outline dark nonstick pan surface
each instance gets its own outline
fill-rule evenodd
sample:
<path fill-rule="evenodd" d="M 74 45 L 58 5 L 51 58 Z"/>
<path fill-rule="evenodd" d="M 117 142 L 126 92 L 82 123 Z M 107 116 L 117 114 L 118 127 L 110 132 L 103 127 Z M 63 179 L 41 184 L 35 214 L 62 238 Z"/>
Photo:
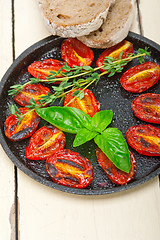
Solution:
<path fill-rule="evenodd" d="M 28 144 L 29 139 L 18 142 L 11 142 L 5 137 L 4 130 L 4 123 L 9 114 L 10 114 L 8 105 L 15 103 L 13 99 L 8 95 L 8 91 L 11 86 L 18 83 L 25 83 L 31 76 L 27 71 L 28 65 L 35 61 L 50 58 L 61 60 L 60 47 L 63 40 L 61 37 L 50 36 L 33 45 L 18 57 L 7 71 L 2 80 L 0 86 L 0 138 L 2 146 L 6 153 L 16 166 L 29 176 L 43 184 L 55 189 L 70 193 L 89 195 L 102 195 L 128 189 L 134 187 L 147 181 L 160 173 L 160 157 L 149 157 L 140 155 L 134 150 L 129 147 L 129 149 L 135 156 L 137 163 L 137 173 L 134 179 L 126 185 L 122 186 L 117 185 L 111 182 L 98 164 L 95 151 L 96 150 L 96 146 L 93 141 L 88 142 L 80 147 L 74 148 L 72 146 L 74 135 L 68 134 L 65 133 L 67 139 L 65 148 L 77 152 L 86 157 L 92 162 L 94 175 L 92 183 L 85 189 L 76 189 L 63 186 L 53 183 L 45 169 L 45 161 L 32 161 L 25 158 L 25 149 Z M 109 109 L 113 110 L 114 114 L 113 121 L 110 126 L 118 128 L 122 133 L 124 137 L 126 132 L 130 126 L 141 124 L 146 124 L 146 123 L 136 118 L 133 113 L 130 106 L 132 101 L 138 94 L 129 93 L 122 88 L 119 81 L 122 74 L 117 74 L 110 78 L 103 76 L 97 85 L 93 85 L 89 88 L 94 94 L 97 100 L 100 102 L 101 110 Z M 152 57 L 146 57 L 146 61 L 154 61 L 160 65 L 160 46 L 153 42 L 143 37 L 133 33 L 129 33 L 127 39 L 133 43 L 135 52 L 140 48 L 148 47 Z M 159 82 L 145 92 L 160 93 L 160 84 Z M 94 67 L 97 57 L 105 50 L 94 49 L 95 60 L 93 64 Z M 135 65 L 139 64 L 137 60 L 134 60 L 125 67 L 124 71 Z M 40 128 L 44 123 L 42 120 L 39 126 Z M 54 105 L 59 105 L 58 100 Z M 160 127 L 159 125 L 151 124 L 157 127 Z"/>

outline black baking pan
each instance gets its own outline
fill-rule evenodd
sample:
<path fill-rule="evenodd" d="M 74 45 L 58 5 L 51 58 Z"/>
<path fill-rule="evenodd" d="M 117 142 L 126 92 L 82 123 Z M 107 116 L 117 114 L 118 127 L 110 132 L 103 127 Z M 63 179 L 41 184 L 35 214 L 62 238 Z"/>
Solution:
<path fill-rule="evenodd" d="M 89 159 L 93 165 L 93 182 L 85 189 L 77 189 L 63 186 L 53 183 L 50 177 L 45 170 L 45 161 L 33 161 L 26 159 L 24 152 L 27 144 L 28 146 L 28 139 L 18 142 L 12 142 L 5 137 L 4 130 L 4 123 L 9 114 L 10 114 L 8 105 L 15 103 L 12 97 L 8 96 L 8 91 L 11 86 L 18 83 L 25 83 L 31 76 L 27 71 L 28 65 L 37 60 L 41 60 L 49 58 L 55 58 L 61 61 L 60 48 L 63 38 L 54 36 L 50 36 L 42 40 L 30 47 L 19 56 L 13 63 L 4 76 L 1 82 L 0 87 L 0 141 L 6 153 L 16 166 L 29 176 L 43 184 L 55 189 L 70 193 L 89 195 L 102 195 L 128 189 L 143 183 L 154 177 L 160 173 L 160 157 L 153 157 L 143 156 L 139 154 L 134 150 L 129 147 L 129 149 L 135 156 L 137 163 L 137 172 L 135 178 L 126 185 L 120 186 L 111 182 L 98 164 L 95 153 L 96 147 L 93 141 L 88 142 L 80 147 L 74 148 L 72 146 L 74 135 L 66 134 L 66 148 L 79 153 Z M 94 94 L 96 98 L 100 103 L 102 110 L 109 109 L 114 111 L 114 116 L 110 127 L 116 127 L 121 131 L 124 137 L 127 130 L 131 126 L 145 123 L 135 117 L 131 109 L 131 102 L 138 94 L 126 92 L 121 86 L 119 80 L 119 79 L 122 74 L 117 74 L 110 78 L 103 75 L 97 85 L 93 85 L 89 88 Z M 146 56 L 146 61 L 154 61 L 160 65 L 160 46 L 157 44 L 141 36 L 130 32 L 126 39 L 133 43 L 135 53 L 139 48 L 143 48 L 147 47 L 151 54 L 151 57 Z M 160 84 L 159 82 L 145 92 L 160 93 Z M 93 67 L 95 66 L 95 62 L 98 57 L 104 50 L 94 49 L 95 60 L 93 63 Z M 135 59 L 124 68 L 124 71 L 135 65 L 139 64 L 137 60 Z M 44 123 L 42 120 L 39 126 L 40 128 Z M 54 105 L 59 105 L 58 100 Z M 159 128 L 160 126 L 158 125 L 151 124 Z"/>

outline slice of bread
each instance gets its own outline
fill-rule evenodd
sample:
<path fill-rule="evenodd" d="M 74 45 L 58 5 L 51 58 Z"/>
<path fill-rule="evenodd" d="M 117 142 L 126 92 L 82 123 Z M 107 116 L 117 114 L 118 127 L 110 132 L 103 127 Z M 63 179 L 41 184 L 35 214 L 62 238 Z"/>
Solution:
<path fill-rule="evenodd" d="M 116 0 L 38 0 L 39 4 L 43 17 L 47 24 L 51 33 L 54 35 L 58 35 L 62 37 L 76 37 L 86 35 L 93 31 L 97 30 L 103 23 L 106 18 L 110 5 Z"/>
<path fill-rule="evenodd" d="M 133 19 L 134 13 L 134 0 L 116 0 L 114 5 L 111 6 L 108 13 L 106 20 L 103 24 L 98 30 L 93 32 L 86 36 L 79 37 L 78 39 L 88 46 L 94 48 L 108 48 L 120 42 L 126 37 L 128 33 Z"/>

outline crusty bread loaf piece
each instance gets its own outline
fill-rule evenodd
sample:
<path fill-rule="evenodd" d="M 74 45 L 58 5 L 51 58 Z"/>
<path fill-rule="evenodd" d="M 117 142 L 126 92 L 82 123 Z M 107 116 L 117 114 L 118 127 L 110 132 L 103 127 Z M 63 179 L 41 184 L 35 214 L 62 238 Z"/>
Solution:
<path fill-rule="evenodd" d="M 111 6 L 108 13 L 106 20 L 103 24 L 98 30 L 93 32 L 86 36 L 79 37 L 78 39 L 90 47 L 97 48 L 108 48 L 120 42 L 126 37 L 128 33 L 133 19 L 134 13 L 134 0 L 116 0 L 114 5 Z"/>
<path fill-rule="evenodd" d="M 64 37 L 76 37 L 86 35 L 93 31 L 97 30 L 102 24 L 106 18 L 110 5 L 116 0 L 38 0 L 39 4 L 44 20 L 45 20 L 50 31 L 54 35 L 58 35 Z"/>

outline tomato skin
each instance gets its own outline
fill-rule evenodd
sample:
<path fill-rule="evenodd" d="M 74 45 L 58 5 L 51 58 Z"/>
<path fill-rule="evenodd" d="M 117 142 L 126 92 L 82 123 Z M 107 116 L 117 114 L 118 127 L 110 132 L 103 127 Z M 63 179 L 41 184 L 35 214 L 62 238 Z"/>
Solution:
<path fill-rule="evenodd" d="M 76 97 L 72 96 L 73 93 L 78 90 L 82 90 L 81 88 L 70 91 L 68 94 L 66 94 L 64 102 L 64 106 L 73 107 L 74 107 L 83 111 L 92 117 L 95 113 L 100 111 L 100 104 L 96 99 L 94 95 L 89 89 L 85 89 L 84 91 L 84 95 L 83 99 L 79 100 L 79 98 L 75 98 Z M 75 99 L 69 104 L 68 104 L 74 97 Z"/>
<path fill-rule="evenodd" d="M 65 63 L 64 61 L 60 61 L 55 59 L 45 59 L 47 60 L 39 61 L 35 61 L 31 64 L 28 67 L 28 72 L 33 76 L 36 78 L 39 77 L 41 79 L 46 79 L 47 76 L 51 74 L 50 71 L 58 72 L 59 69 L 65 65 Z M 60 82 L 61 81 L 57 81 L 53 83 L 55 84 L 59 84 Z M 55 77 L 61 77 L 61 75 L 59 74 Z M 65 70 L 62 70 L 62 72 L 65 72 Z"/>
<path fill-rule="evenodd" d="M 61 56 L 63 60 L 67 62 L 70 67 L 73 67 L 74 65 L 79 66 L 90 66 L 92 63 L 94 56 L 94 54 L 92 50 L 87 46 L 77 39 L 75 38 L 71 38 L 64 40 L 61 46 Z"/>
<path fill-rule="evenodd" d="M 23 106 L 30 105 L 30 100 L 32 100 L 33 99 L 36 103 L 40 105 L 39 101 L 37 100 L 40 100 L 42 96 L 48 95 L 48 93 L 51 93 L 49 88 L 42 86 L 44 85 L 38 84 L 28 84 L 24 86 L 23 90 L 13 97 L 16 102 L 20 105 Z"/>
<path fill-rule="evenodd" d="M 135 66 L 131 68 L 123 74 L 121 78 L 120 77 L 120 82 L 123 88 L 129 92 L 140 93 L 147 90 L 148 89 L 158 82 L 158 81 L 160 77 L 160 66 L 157 64 L 153 62 L 145 62 L 145 63 Z"/>
<path fill-rule="evenodd" d="M 133 148 L 139 153 L 143 155 L 152 156 L 160 156 L 160 129 L 152 126 L 150 125 L 137 125 L 129 128 L 126 133 L 127 140 L 129 145 Z"/>
<path fill-rule="evenodd" d="M 139 96 L 134 99 L 131 104 L 131 107 L 133 111 L 135 116 L 144 121 L 152 123 L 160 124 L 160 94 L 148 93 L 147 93 Z"/>
<path fill-rule="evenodd" d="M 66 141 L 66 139 L 64 133 L 55 127 L 51 126 L 43 126 L 34 133 L 30 139 L 29 144 L 26 148 L 25 155 L 26 153 L 26 158 L 30 159 L 31 160 L 43 160 L 49 157 L 55 153 L 56 152 L 64 148 Z"/>
<path fill-rule="evenodd" d="M 96 62 L 96 66 L 98 67 L 102 66 L 106 56 L 111 57 L 115 58 L 113 59 L 118 59 L 119 57 L 119 55 L 123 50 L 122 59 L 126 58 L 129 53 L 133 53 L 133 44 L 130 42 L 125 40 L 112 47 L 105 50 L 99 57 Z M 101 68 L 101 69 L 99 70 L 103 72 L 107 70 L 105 70 Z"/>
<path fill-rule="evenodd" d="M 129 173 L 124 172 L 118 169 L 110 160 L 102 151 L 100 148 L 97 148 L 96 151 L 97 159 L 99 163 L 99 164 L 105 172 L 109 179 L 114 183 L 122 185 L 126 184 L 133 179 L 136 173 L 136 161 L 132 153 L 130 151 L 130 154 L 131 168 Z"/>
<path fill-rule="evenodd" d="M 5 122 L 5 135 L 12 141 L 19 141 L 25 139 L 29 137 L 34 133 L 37 128 L 40 121 L 40 117 L 37 115 L 35 111 L 31 111 L 30 113 L 28 108 L 19 108 L 19 110 L 22 114 L 26 114 L 21 121 L 19 125 L 18 126 L 17 117 L 11 113 L 8 117 Z M 28 113 L 28 114 L 25 113 L 29 112 Z"/>
<path fill-rule="evenodd" d="M 88 186 L 91 182 L 93 179 L 93 168 L 91 163 L 88 159 L 83 157 L 78 153 L 70 151 L 70 150 L 65 149 L 56 153 L 49 158 L 46 159 L 46 170 L 54 182 L 65 186 L 76 188 L 84 188 Z"/>

